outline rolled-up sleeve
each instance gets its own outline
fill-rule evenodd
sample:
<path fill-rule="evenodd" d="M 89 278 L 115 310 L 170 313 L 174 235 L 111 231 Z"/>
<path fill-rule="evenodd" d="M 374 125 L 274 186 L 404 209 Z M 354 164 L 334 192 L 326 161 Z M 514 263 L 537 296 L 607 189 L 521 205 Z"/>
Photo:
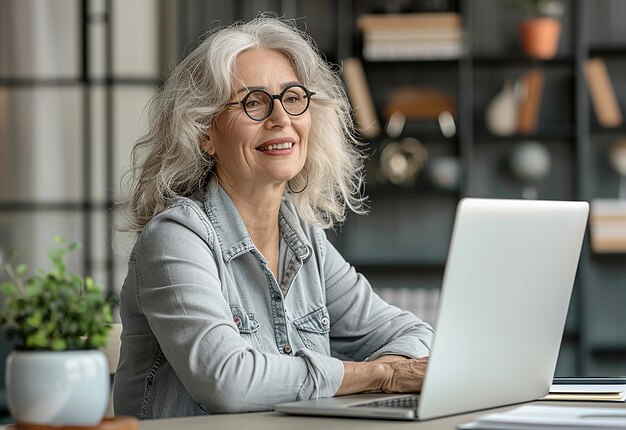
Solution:
<path fill-rule="evenodd" d="M 409 312 L 404 311 L 383 301 L 372 289 L 367 279 L 348 264 L 328 240 L 324 238 L 325 245 L 324 262 L 325 282 L 327 306 L 331 321 L 331 349 L 336 357 L 357 361 L 370 361 L 385 355 L 401 355 L 413 358 L 428 356 L 433 337 L 433 328 Z"/>
<path fill-rule="evenodd" d="M 338 390 L 343 380 L 344 372 L 343 364 L 337 359 L 306 349 L 297 351 L 296 356 L 304 358 L 307 364 L 308 371 L 308 375 L 298 395 L 297 400 L 332 397 Z"/>
<path fill-rule="evenodd" d="M 191 228 L 183 222 L 194 214 L 184 213 L 195 209 L 183 206 L 163 212 L 143 230 L 136 247 L 137 301 L 161 347 L 164 354 L 192 398 L 211 413 L 267 410 L 281 402 L 333 396 L 343 379 L 343 364 L 337 359 L 306 350 L 301 351 L 295 356 L 268 354 L 252 348 L 242 339 L 234 322 L 229 305 L 222 291 L 216 258 L 209 246 L 209 228 L 198 221 L 196 228 Z"/>

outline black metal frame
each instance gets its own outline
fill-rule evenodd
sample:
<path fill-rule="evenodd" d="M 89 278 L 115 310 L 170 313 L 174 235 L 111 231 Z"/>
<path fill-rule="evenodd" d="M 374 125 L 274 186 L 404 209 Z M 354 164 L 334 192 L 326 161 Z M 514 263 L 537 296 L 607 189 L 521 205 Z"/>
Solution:
<path fill-rule="evenodd" d="M 106 252 L 106 274 L 105 293 L 109 295 L 115 294 L 115 261 L 112 243 L 114 227 L 114 144 L 113 137 L 114 117 L 113 113 L 114 89 L 119 86 L 158 86 L 161 82 L 157 79 L 149 79 L 129 77 L 113 77 L 113 53 L 112 20 L 113 4 L 111 0 L 105 0 L 105 10 L 101 16 L 95 16 L 89 12 L 90 0 L 75 0 L 79 27 L 78 43 L 76 47 L 79 59 L 79 74 L 73 78 L 22 78 L 16 77 L 0 78 L 0 86 L 9 88 L 68 87 L 80 88 L 82 92 L 82 114 L 80 120 L 82 124 L 82 168 L 80 173 L 82 182 L 81 201 L 38 202 L 34 201 L 0 201 L 0 213 L 52 211 L 80 213 L 82 225 L 81 269 L 85 275 L 93 273 L 94 214 L 104 211 L 106 215 L 106 236 L 108 240 Z M 99 87 L 105 87 L 105 187 L 105 202 L 97 202 L 93 200 L 93 184 L 91 175 L 93 151 L 92 102 L 92 90 Z M 90 61 L 92 53 L 90 49 L 90 25 L 95 22 L 104 24 L 105 38 L 105 62 L 106 68 L 104 78 L 91 78 Z"/>

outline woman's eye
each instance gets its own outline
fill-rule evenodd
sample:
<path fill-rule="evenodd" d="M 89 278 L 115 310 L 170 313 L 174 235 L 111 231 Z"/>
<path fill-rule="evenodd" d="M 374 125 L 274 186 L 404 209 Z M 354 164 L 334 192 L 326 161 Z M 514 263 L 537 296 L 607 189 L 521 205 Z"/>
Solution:
<path fill-rule="evenodd" d="M 257 100 L 251 100 L 246 102 L 246 106 L 247 108 L 251 108 L 258 107 L 259 103 Z"/>

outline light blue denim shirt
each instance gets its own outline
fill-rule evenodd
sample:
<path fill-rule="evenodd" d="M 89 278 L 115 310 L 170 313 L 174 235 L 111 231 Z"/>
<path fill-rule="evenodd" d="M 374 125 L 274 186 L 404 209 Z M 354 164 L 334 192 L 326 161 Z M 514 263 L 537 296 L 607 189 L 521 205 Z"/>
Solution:
<path fill-rule="evenodd" d="M 260 252 L 256 249 L 234 204 L 212 176 L 205 188 L 189 198 L 180 198 L 148 223 L 139 236 L 130 257 L 128 274 L 121 292 L 120 310 L 123 327 L 120 362 L 115 376 L 114 393 L 115 413 L 143 419 L 230 412 L 270 410 L 276 403 L 333 396 L 341 385 L 344 369 L 340 360 L 362 361 L 371 360 L 387 354 L 396 354 L 416 358 L 428 355 L 433 334 L 431 327 L 414 316 L 382 301 L 372 290 L 368 281 L 346 262 L 327 239 L 324 231 L 301 221 L 291 203 L 282 202 L 279 216 L 283 260 L 280 286 Z"/>

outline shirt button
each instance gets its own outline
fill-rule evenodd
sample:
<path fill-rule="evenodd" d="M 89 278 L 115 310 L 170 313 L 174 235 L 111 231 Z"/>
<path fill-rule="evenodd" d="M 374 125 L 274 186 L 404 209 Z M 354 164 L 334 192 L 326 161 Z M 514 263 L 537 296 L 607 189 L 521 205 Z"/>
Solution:
<path fill-rule="evenodd" d="M 324 326 L 328 326 L 329 324 L 329 319 L 327 317 L 323 317 L 321 320 L 322 325 Z"/>
<path fill-rule="evenodd" d="M 285 345 L 283 348 L 283 352 L 286 354 L 291 354 L 292 350 L 291 346 L 289 345 Z"/>
<path fill-rule="evenodd" d="M 274 299 L 276 302 L 280 302 L 282 299 L 280 295 L 276 295 L 275 294 Z"/>

